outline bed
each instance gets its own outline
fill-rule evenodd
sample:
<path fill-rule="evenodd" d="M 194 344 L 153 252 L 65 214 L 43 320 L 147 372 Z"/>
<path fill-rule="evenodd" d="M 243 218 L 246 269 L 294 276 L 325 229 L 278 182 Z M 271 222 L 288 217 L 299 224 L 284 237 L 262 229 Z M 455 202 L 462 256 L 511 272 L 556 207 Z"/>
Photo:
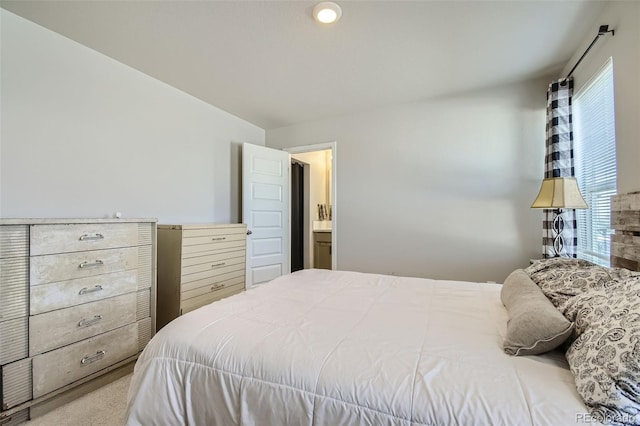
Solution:
<path fill-rule="evenodd" d="M 640 274 L 624 269 L 611 269 L 576 260 L 549 259 L 512 273 L 502 286 L 498 284 L 431 280 L 341 271 L 305 270 L 277 278 L 269 283 L 193 311 L 171 322 L 156 334 L 137 361 L 129 390 L 126 418 L 127 425 L 559 425 L 605 423 L 620 425 L 640 425 Z M 640 193 L 614 197 L 612 221 L 617 230 L 612 241 L 612 265 L 638 270 L 640 265 Z M 535 344 L 510 347 L 516 326 L 528 333 L 552 317 L 561 321 L 559 332 L 535 337 Z"/>
<path fill-rule="evenodd" d="M 264 424 L 321 425 L 383 424 L 466 425 L 573 425 L 588 412 L 575 389 L 573 377 L 561 352 L 529 357 L 508 357 L 501 347 L 506 333 L 507 313 L 500 300 L 500 285 L 492 284 L 407 278 L 339 271 L 307 270 L 281 277 L 258 288 L 215 303 L 181 317 L 162 329 L 147 347 L 135 366 L 127 415 L 127 424 L 200 425 Z"/>

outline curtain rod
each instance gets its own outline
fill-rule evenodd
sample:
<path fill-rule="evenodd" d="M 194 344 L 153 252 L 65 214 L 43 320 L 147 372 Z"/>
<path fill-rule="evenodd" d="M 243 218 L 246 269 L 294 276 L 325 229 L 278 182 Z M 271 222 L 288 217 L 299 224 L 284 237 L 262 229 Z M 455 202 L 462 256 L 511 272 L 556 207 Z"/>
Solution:
<path fill-rule="evenodd" d="M 570 78 L 575 70 L 590 50 L 598 40 L 600 36 L 610 33 L 614 36 L 615 34 L 615 29 L 609 30 L 609 25 L 601 25 L 599 28 L 598 33 L 591 43 L 565 78 L 563 84 Z"/>

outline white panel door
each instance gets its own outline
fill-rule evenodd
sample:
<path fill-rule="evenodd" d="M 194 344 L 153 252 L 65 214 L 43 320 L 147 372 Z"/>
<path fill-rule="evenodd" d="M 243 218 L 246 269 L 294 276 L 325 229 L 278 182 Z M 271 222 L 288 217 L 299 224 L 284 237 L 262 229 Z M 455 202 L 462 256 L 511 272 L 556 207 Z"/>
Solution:
<path fill-rule="evenodd" d="M 290 206 L 289 192 L 290 182 L 290 153 L 251 144 L 244 143 L 242 155 L 242 180 L 243 222 L 248 226 L 246 284 L 247 288 L 269 281 L 279 276 L 290 272 L 289 210 Z"/>

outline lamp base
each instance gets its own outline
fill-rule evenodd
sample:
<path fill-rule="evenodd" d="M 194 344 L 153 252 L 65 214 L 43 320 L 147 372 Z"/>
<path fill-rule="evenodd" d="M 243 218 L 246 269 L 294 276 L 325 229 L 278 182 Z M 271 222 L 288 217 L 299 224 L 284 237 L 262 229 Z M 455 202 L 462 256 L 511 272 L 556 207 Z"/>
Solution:
<path fill-rule="evenodd" d="M 565 245 L 564 240 L 562 234 L 565 227 L 564 220 L 562 216 L 562 209 L 557 209 L 555 217 L 553 221 L 552 228 L 555 234 L 556 234 L 553 241 L 554 257 L 562 257 L 562 253 Z"/>

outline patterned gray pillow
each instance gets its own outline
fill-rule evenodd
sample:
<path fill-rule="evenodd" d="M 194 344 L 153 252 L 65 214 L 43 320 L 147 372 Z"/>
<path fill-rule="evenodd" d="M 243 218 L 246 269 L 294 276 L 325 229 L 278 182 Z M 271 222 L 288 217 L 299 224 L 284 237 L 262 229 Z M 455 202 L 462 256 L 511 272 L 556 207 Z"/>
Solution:
<path fill-rule="evenodd" d="M 507 354 L 516 356 L 525 355 L 535 355 L 549 351 L 559 346 L 571 335 L 574 325 L 569 321 L 556 309 L 539 288 L 521 268 L 511 273 L 507 278 L 501 289 L 501 299 L 508 311 L 509 318 L 507 326 L 507 333 L 503 347 Z"/>
<path fill-rule="evenodd" d="M 566 318 L 576 323 L 575 339 L 566 352 L 567 360 L 574 376 L 578 392 L 591 410 L 592 416 L 604 423 L 626 425 L 640 425 L 640 274 L 619 268 L 607 268 L 574 259 L 549 259 L 533 264 L 525 270 Z"/>

